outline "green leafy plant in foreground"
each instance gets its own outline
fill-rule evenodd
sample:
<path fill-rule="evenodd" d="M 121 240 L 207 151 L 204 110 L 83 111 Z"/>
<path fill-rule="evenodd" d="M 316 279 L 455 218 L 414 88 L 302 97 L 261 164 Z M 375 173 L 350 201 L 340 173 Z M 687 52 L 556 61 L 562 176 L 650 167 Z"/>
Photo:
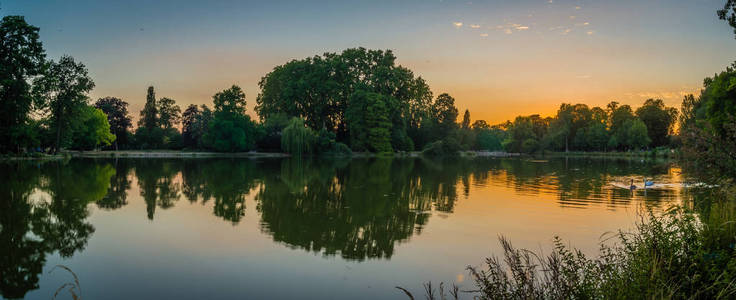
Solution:
<path fill-rule="evenodd" d="M 674 207 L 660 216 L 650 211 L 637 222 L 635 230 L 628 232 L 621 231 L 608 237 L 601 245 L 600 254 L 597 258 L 588 258 L 579 250 L 567 246 L 556 236 L 554 240 L 554 249 L 550 255 L 541 255 L 525 249 L 517 249 L 504 237 L 499 238 L 504 252 L 503 259 L 495 256 L 487 258 L 483 267 L 467 267 L 478 289 L 468 292 L 481 299 L 662 299 L 727 299 L 736 297 L 736 253 L 734 249 L 734 222 L 727 220 L 733 220 L 733 202 L 713 204 L 711 213 L 696 215 L 681 207 Z"/>

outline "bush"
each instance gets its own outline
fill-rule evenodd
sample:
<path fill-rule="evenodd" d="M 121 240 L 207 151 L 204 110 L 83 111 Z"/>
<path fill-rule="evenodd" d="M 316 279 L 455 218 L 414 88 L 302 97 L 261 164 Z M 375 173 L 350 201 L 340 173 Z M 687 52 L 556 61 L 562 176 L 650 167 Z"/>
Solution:
<path fill-rule="evenodd" d="M 288 126 L 286 126 L 282 132 L 281 139 L 281 148 L 287 153 L 294 155 L 310 154 L 314 152 L 317 137 L 310 128 L 306 127 L 303 120 L 295 117 L 291 119 Z"/>
<path fill-rule="evenodd" d="M 533 153 L 539 150 L 539 143 L 536 139 L 530 138 L 525 140 L 524 141 L 521 146 L 521 152 L 526 153 Z"/>
<path fill-rule="evenodd" d="M 460 150 L 460 146 L 458 142 L 453 138 L 449 137 L 443 140 L 436 141 L 427 145 L 422 151 L 422 155 L 433 156 L 458 155 Z"/>
<path fill-rule="evenodd" d="M 221 152 L 236 152 L 247 151 L 255 149 L 255 142 L 260 136 L 259 128 L 251 121 L 250 116 L 231 113 L 216 113 L 214 118 L 209 124 L 209 131 L 204 135 L 203 140 L 210 145 L 213 150 Z"/>
<path fill-rule="evenodd" d="M 352 152 L 349 147 L 345 144 L 343 143 L 337 142 L 331 144 L 330 148 L 320 154 L 326 155 L 339 156 L 351 156 Z"/>

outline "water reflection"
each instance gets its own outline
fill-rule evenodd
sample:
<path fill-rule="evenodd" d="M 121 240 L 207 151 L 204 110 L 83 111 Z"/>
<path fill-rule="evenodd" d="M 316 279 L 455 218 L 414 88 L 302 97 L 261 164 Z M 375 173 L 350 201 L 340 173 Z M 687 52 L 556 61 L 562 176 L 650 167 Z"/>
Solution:
<path fill-rule="evenodd" d="M 174 207 L 181 201 L 200 204 L 212 208 L 212 214 L 234 225 L 240 224 L 248 208 L 258 212 L 260 230 L 277 242 L 293 248 L 356 261 L 391 258 L 397 245 L 423 232 L 434 212 L 451 215 L 459 203 L 477 188 L 494 187 L 527 196 L 553 195 L 560 207 L 584 208 L 598 204 L 610 209 L 630 205 L 633 199 L 641 199 L 646 206 L 657 207 L 667 200 L 679 198 L 678 189 L 632 191 L 610 187 L 611 181 L 633 178 L 655 178 L 659 181 L 678 180 L 678 170 L 668 162 L 644 162 L 633 160 L 552 159 L 546 160 L 510 159 L 448 159 L 444 160 L 371 158 L 350 160 L 248 159 L 211 159 L 72 160 L 67 162 L 8 162 L 0 164 L 0 245 L 0 292 L 4 298 L 21 298 L 30 290 L 38 288 L 38 279 L 48 255 L 56 253 L 63 257 L 70 257 L 84 249 L 95 230 L 88 220 L 91 204 L 103 210 L 112 211 L 125 207 L 135 189 L 145 203 L 145 217 L 154 222 L 157 211 Z M 256 207 L 246 208 L 247 201 L 255 203 Z"/>
<path fill-rule="evenodd" d="M 95 229 L 86 219 L 89 215 L 88 204 L 96 202 L 105 196 L 115 170 L 108 164 L 101 164 L 88 161 L 63 165 L 56 163 L 33 166 L 25 163 L 4 164 L 0 177 L 0 237 L 0 292 L 4 298 L 22 298 L 30 290 L 38 288 L 38 280 L 48 254 L 57 253 L 62 257 L 70 257 L 75 253 L 83 250 Z"/>

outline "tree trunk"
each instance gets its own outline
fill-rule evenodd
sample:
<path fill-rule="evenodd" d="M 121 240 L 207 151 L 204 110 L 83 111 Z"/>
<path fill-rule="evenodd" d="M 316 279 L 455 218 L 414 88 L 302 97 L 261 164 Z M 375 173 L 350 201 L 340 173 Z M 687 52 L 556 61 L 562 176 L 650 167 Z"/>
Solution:
<path fill-rule="evenodd" d="M 59 120 L 61 118 L 57 118 L 57 126 L 56 139 L 53 154 L 58 154 L 60 146 L 60 140 L 61 126 Z"/>
<path fill-rule="evenodd" d="M 57 103 L 57 107 L 56 126 L 57 126 L 56 139 L 54 149 L 52 154 L 58 154 L 58 153 L 60 149 L 61 126 L 62 118 L 62 109 Z"/>

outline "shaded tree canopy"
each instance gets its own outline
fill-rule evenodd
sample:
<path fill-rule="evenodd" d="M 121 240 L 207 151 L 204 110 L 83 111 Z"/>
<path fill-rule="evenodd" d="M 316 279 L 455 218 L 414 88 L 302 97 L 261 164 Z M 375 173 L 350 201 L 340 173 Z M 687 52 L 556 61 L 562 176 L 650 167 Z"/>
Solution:
<path fill-rule="evenodd" d="M 637 117 L 646 125 L 649 138 L 651 141 L 653 147 L 667 145 L 669 142 L 669 137 L 672 133 L 678 112 L 676 108 L 670 107 L 666 107 L 661 99 L 647 99 L 644 104 L 636 110 Z"/>
<path fill-rule="evenodd" d="M 34 92 L 36 95 L 37 106 L 45 108 L 50 115 L 51 121 L 51 126 L 55 132 L 55 139 L 53 151 L 58 152 L 62 146 L 66 146 L 70 139 L 69 134 L 69 129 L 74 119 L 86 105 L 89 99 L 86 94 L 93 89 L 95 85 L 89 76 L 86 68 L 81 62 L 77 62 L 70 56 L 62 56 L 58 62 L 51 61 L 48 68 L 43 76 L 34 80 Z"/>
<path fill-rule="evenodd" d="M 245 94 L 239 86 L 234 85 L 230 88 L 217 93 L 213 97 L 213 101 L 215 113 L 236 114 L 245 114 L 246 106 Z"/>
<path fill-rule="evenodd" d="M 256 110 L 263 121 L 276 114 L 284 114 L 291 117 L 303 118 L 308 126 L 316 131 L 323 128 L 337 133 L 337 141 L 349 141 L 348 131 L 349 125 L 346 119 L 346 113 L 352 95 L 358 90 L 379 94 L 384 97 L 391 124 L 392 146 L 397 149 L 406 148 L 406 137 L 413 132 L 409 129 L 419 127 L 422 119 L 427 118 L 432 96 L 428 86 L 421 77 L 415 77 L 410 70 L 395 63 L 396 58 L 391 50 L 368 50 L 364 48 L 352 48 L 339 53 L 329 53 L 300 60 L 294 60 L 275 68 L 258 82 L 262 92 L 258 96 Z"/>
<path fill-rule="evenodd" d="M 81 110 L 72 127 L 72 148 L 84 150 L 91 150 L 99 146 L 108 146 L 115 140 L 116 136 L 111 133 L 110 126 L 107 117 L 103 111 L 94 107 L 85 105 Z"/>
<path fill-rule="evenodd" d="M 217 93 L 213 96 L 213 100 L 215 109 L 213 119 L 209 124 L 209 131 L 202 137 L 212 148 L 218 151 L 227 152 L 249 151 L 255 148 L 256 140 L 262 135 L 260 130 L 245 112 L 245 104 L 246 106 L 245 94 L 239 86 L 234 85 L 230 88 Z"/>
<path fill-rule="evenodd" d="M 213 118 L 213 112 L 205 105 L 197 106 L 192 104 L 186 109 L 182 115 L 182 134 L 184 146 L 191 148 L 205 148 L 203 138 L 209 128 L 209 124 Z"/>
<path fill-rule="evenodd" d="M 110 130 L 114 133 L 116 137 L 115 141 L 116 149 L 118 144 L 127 144 L 127 130 L 132 127 L 132 121 L 127 109 L 128 103 L 116 97 L 105 97 L 99 99 L 95 102 L 94 106 L 99 109 L 107 115 L 108 122 L 110 126 Z"/>
<path fill-rule="evenodd" d="M 22 142 L 27 131 L 25 130 L 29 120 L 29 113 L 32 107 L 31 85 L 29 83 L 31 79 L 42 74 L 45 66 L 45 52 L 39 37 L 39 28 L 26 23 L 23 16 L 5 16 L 0 23 L 0 141 L 0 152 L 17 151 L 19 147 L 29 146 Z"/>
<path fill-rule="evenodd" d="M 181 111 L 179 106 L 175 104 L 175 100 L 168 98 L 164 97 L 158 100 L 157 106 L 159 127 L 160 126 L 165 129 L 171 128 L 175 126 L 179 123 L 181 116 Z"/>
<path fill-rule="evenodd" d="M 727 0 L 725 3 L 723 8 L 717 11 L 717 16 L 718 14 L 719 19 L 727 21 L 729 25 L 733 28 L 735 36 L 736 34 L 736 0 Z"/>

